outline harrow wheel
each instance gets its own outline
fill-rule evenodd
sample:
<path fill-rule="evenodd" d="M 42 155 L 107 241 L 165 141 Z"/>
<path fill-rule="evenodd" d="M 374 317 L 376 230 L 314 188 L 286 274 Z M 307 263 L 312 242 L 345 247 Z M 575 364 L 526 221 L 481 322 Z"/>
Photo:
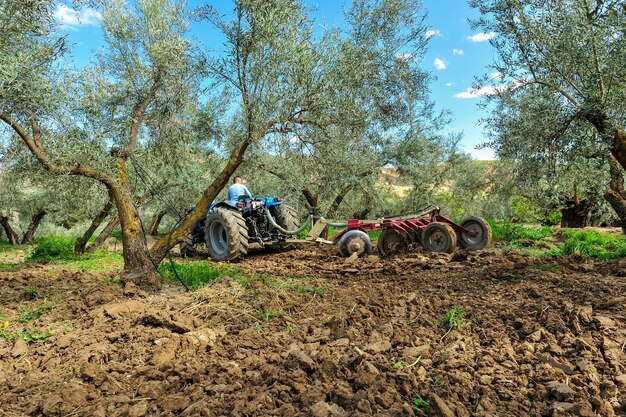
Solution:
<path fill-rule="evenodd" d="M 380 256 L 385 257 L 390 256 L 396 253 L 406 250 L 407 244 L 405 237 L 400 233 L 397 230 L 389 228 L 382 231 L 378 239 L 377 244 L 377 248 Z"/>
<path fill-rule="evenodd" d="M 483 248 L 490 243 L 492 235 L 491 227 L 484 219 L 477 217 L 467 217 L 461 224 L 462 227 L 476 233 L 475 237 L 465 233 L 458 233 L 457 237 L 460 247 L 472 250 L 478 250 Z"/>
<path fill-rule="evenodd" d="M 356 252 L 359 256 L 372 254 L 373 249 L 371 240 L 367 234 L 359 230 L 352 230 L 345 233 L 338 242 L 339 250 L 339 254 L 343 257 L 349 257 Z"/>
<path fill-rule="evenodd" d="M 455 250 L 457 238 L 453 229 L 447 224 L 439 222 L 433 222 L 428 224 L 422 233 L 422 239 L 421 237 L 422 244 L 425 250 L 431 252 L 436 252 L 451 253 Z"/>

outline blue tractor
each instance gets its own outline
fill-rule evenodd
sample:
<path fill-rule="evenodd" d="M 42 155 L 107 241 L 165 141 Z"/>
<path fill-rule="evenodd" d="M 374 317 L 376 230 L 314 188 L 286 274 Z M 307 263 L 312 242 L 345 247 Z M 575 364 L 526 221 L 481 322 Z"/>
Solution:
<path fill-rule="evenodd" d="M 192 256 L 195 252 L 194 245 L 205 243 L 207 248 L 210 258 L 216 261 L 234 261 L 242 258 L 247 254 L 251 244 L 257 244 L 262 248 L 279 249 L 291 236 L 284 231 L 292 231 L 298 228 L 298 215 L 294 208 L 284 203 L 280 197 L 252 198 L 242 196 L 238 201 L 227 200 L 211 204 L 204 221 L 197 225 L 194 230 L 180 246 L 181 256 Z"/>

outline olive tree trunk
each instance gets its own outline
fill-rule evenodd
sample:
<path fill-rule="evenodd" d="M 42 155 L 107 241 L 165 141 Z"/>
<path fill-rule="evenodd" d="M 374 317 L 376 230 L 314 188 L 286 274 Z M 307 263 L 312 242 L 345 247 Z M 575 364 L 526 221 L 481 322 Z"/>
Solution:
<path fill-rule="evenodd" d="M 158 212 L 154 215 L 149 228 L 148 234 L 152 236 L 154 236 L 158 235 L 158 229 L 161 222 L 163 218 L 166 213 L 166 209 Z"/>
<path fill-rule="evenodd" d="M 114 206 L 114 198 L 112 194 L 113 193 L 109 193 L 109 199 L 103 208 L 96 216 L 89 227 L 85 232 L 82 237 L 78 240 L 75 246 L 75 252 L 80 254 L 85 252 L 86 245 L 93 234 L 98 228 L 110 213 Z"/>
<path fill-rule="evenodd" d="M 28 243 L 31 244 L 33 243 L 33 238 L 35 233 L 43 218 L 48 212 L 44 209 L 40 209 L 34 214 L 28 227 L 26 231 L 23 236 L 21 243 L 24 244 Z"/>
<path fill-rule="evenodd" d="M 19 238 L 16 232 L 14 231 L 9 222 L 8 216 L 0 216 L 0 224 L 3 228 L 7 236 L 9 243 L 13 245 L 17 245 L 19 242 Z"/>

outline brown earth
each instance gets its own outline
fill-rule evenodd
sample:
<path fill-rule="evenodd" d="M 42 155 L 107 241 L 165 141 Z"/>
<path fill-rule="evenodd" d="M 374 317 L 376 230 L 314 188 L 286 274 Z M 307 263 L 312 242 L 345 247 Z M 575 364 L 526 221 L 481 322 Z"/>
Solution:
<path fill-rule="evenodd" d="M 19 325 L 52 330 L 50 338 L 26 344 L 0 339 L 0 416 L 45 415 L 76 416 L 232 416 L 565 416 L 626 415 L 626 270 L 617 262 L 540 261 L 513 255 L 497 255 L 492 252 L 425 257 L 417 253 L 394 259 L 380 259 L 376 256 L 349 261 L 336 257 L 331 248 L 311 248 L 253 256 L 238 265 L 249 272 L 264 276 L 245 287 L 225 276 L 202 290 L 187 294 L 177 286 L 167 286 L 157 295 L 112 283 L 113 275 L 69 272 L 45 266 L 0 271 L 0 315 L 8 319 L 11 330 L 24 308 L 50 307 L 39 318 Z M 438 320 L 455 305 L 463 310 L 466 325 L 447 333 Z M 418 395 L 430 404 L 427 410 L 411 407 Z"/>

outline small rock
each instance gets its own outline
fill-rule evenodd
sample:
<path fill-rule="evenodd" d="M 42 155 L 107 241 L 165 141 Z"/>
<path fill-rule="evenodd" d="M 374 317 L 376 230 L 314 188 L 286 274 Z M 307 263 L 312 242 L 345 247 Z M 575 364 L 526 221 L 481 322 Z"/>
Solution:
<path fill-rule="evenodd" d="M 312 405 L 310 409 L 312 416 L 317 417 L 329 417 L 342 416 L 346 413 L 341 407 L 336 404 L 329 404 L 324 401 L 319 401 Z"/>
<path fill-rule="evenodd" d="M 575 404 L 570 402 L 556 402 L 552 405 L 555 411 L 568 412 L 572 410 L 574 408 Z"/>
<path fill-rule="evenodd" d="M 57 341 L 56 344 L 59 348 L 64 349 L 70 346 L 73 342 L 78 336 L 76 334 L 70 333 L 60 337 Z"/>
<path fill-rule="evenodd" d="M 390 342 L 388 340 L 384 340 L 369 344 L 366 349 L 368 351 L 374 353 L 381 353 L 390 350 L 392 346 Z"/>
<path fill-rule="evenodd" d="M 289 358 L 292 365 L 295 365 L 301 369 L 311 373 L 315 369 L 316 364 L 307 354 L 302 351 L 298 349 L 293 349 L 289 351 Z"/>
<path fill-rule="evenodd" d="M 588 361 L 584 359 L 581 358 L 576 361 L 576 365 L 579 369 L 579 370 L 584 372 L 585 371 L 589 368 L 590 365 Z"/>
<path fill-rule="evenodd" d="M 104 312 L 109 316 L 115 319 L 126 317 L 130 317 L 142 313 L 145 309 L 145 304 L 137 300 L 129 300 L 124 302 L 115 304 L 111 304 L 104 307 Z"/>
<path fill-rule="evenodd" d="M 137 403 L 130 408 L 128 412 L 128 417 L 142 417 L 146 415 L 148 411 L 148 402 L 144 401 L 142 401 Z"/>
<path fill-rule="evenodd" d="M 543 334 L 542 329 L 540 329 L 530 334 L 528 337 L 529 340 L 535 342 L 539 342 L 541 339 Z"/>
<path fill-rule="evenodd" d="M 611 319 L 607 317 L 601 316 L 594 316 L 594 321 L 599 324 L 600 328 L 606 330 L 610 329 L 614 329 L 616 325 L 615 324 L 614 320 Z"/>
<path fill-rule="evenodd" d="M 349 257 L 345 259 L 343 263 L 347 265 L 355 263 L 358 259 L 358 255 L 359 255 L 356 251 L 349 256 Z"/>
<path fill-rule="evenodd" d="M 443 399 L 441 399 L 437 394 L 432 394 L 431 397 L 429 416 L 448 417 L 455 417 L 455 415 Z"/>
<path fill-rule="evenodd" d="M 365 387 L 373 384 L 380 372 L 373 364 L 368 361 L 362 361 L 357 368 L 355 377 L 354 381 L 357 386 Z"/>
<path fill-rule="evenodd" d="M 563 383 L 557 381 L 553 381 L 546 384 L 546 386 L 555 396 L 559 400 L 566 400 L 571 398 L 576 392 L 569 386 Z"/>
<path fill-rule="evenodd" d="M 20 339 L 19 339 L 15 341 L 15 342 L 12 349 L 11 354 L 14 357 L 18 357 L 24 354 L 28 353 L 28 346 L 26 342 Z"/>

